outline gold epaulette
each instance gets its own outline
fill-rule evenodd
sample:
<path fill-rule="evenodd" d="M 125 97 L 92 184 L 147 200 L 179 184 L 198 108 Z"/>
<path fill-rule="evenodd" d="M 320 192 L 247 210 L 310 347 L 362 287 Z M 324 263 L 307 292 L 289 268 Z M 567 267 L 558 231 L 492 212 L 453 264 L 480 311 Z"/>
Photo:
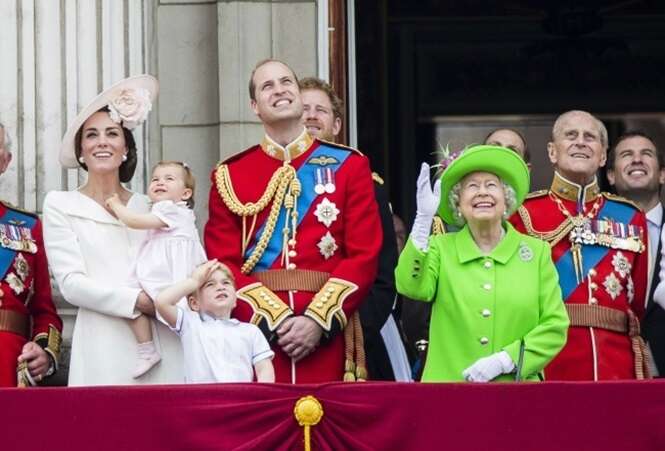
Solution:
<path fill-rule="evenodd" d="M 622 196 L 607 192 L 601 192 L 602 195 L 609 200 L 615 201 L 629 205 L 640 211 L 643 211 L 635 202 Z"/>
<path fill-rule="evenodd" d="M 3 201 L 0 200 L 0 202 L 5 208 L 20 212 L 29 216 L 31 216 L 38 219 L 39 217 L 36 213 L 29 211 L 23 209 L 13 205 L 9 202 Z"/>
<path fill-rule="evenodd" d="M 354 152 L 362 156 L 365 156 L 362 152 L 357 149 L 341 144 L 317 138 L 320 142 L 324 143 L 324 144 L 350 151 Z"/>
<path fill-rule="evenodd" d="M 372 177 L 373 181 L 380 185 L 384 185 L 385 182 L 384 182 L 383 178 L 379 176 L 376 172 L 372 172 Z"/>
<path fill-rule="evenodd" d="M 257 282 L 246 286 L 237 291 L 237 297 L 249 303 L 253 310 L 253 315 L 250 321 L 253 324 L 258 325 L 262 320 L 266 320 L 269 330 L 273 331 L 287 318 L 293 314 L 291 308 L 285 303 L 272 291 L 259 282 Z"/>
<path fill-rule="evenodd" d="M 544 196 L 548 194 L 549 192 L 549 190 L 545 190 L 547 189 L 543 190 L 540 190 L 528 193 L 525 198 L 526 199 L 530 199 Z"/>
<path fill-rule="evenodd" d="M 358 289 L 357 285 L 351 282 L 337 278 L 330 278 L 314 297 L 308 306 L 304 314 L 318 323 L 325 331 L 329 332 L 332 328 L 332 322 L 335 317 L 338 320 L 342 330 L 346 326 L 347 319 L 342 307 L 346 298 Z"/>

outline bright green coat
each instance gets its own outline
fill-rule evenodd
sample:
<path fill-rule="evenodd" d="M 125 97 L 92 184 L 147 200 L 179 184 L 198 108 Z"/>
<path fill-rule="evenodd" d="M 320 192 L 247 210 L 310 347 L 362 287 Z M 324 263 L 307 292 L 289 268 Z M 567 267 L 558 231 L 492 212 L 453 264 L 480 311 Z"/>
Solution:
<path fill-rule="evenodd" d="M 433 302 L 428 354 L 422 380 L 431 382 L 444 381 L 463 381 L 462 371 L 481 358 L 505 350 L 517 365 L 522 339 L 525 345 L 521 375 L 522 379 L 538 380 L 538 373 L 552 360 L 565 344 L 569 321 L 563 302 L 557 274 L 547 243 L 517 232 L 510 224 L 506 224 L 506 235 L 489 255 L 483 255 L 475 243 L 467 226 L 458 232 L 431 236 L 427 252 L 419 251 L 409 239 L 401 255 L 395 272 L 397 292 L 412 299 Z M 515 374 L 499 376 L 496 380 L 514 380 Z"/>

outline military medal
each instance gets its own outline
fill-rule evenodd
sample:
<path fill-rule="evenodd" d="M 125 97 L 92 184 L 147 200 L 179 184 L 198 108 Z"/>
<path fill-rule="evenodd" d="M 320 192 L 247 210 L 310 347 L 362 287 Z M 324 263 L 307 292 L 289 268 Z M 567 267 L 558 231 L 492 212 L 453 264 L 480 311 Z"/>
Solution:
<path fill-rule="evenodd" d="M 18 253 L 14 261 L 13 265 L 16 272 L 22 281 L 25 282 L 27 277 L 29 273 L 29 266 L 26 260 L 21 253 Z"/>
<path fill-rule="evenodd" d="M 15 293 L 16 295 L 20 295 L 25 289 L 25 286 L 22 280 L 12 272 L 11 272 L 6 275 L 5 280 L 10 287 Z"/>
<path fill-rule="evenodd" d="M 37 253 L 37 246 L 29 228 L 11 224 L 0 224 L 0 245 L 5 248 L 21 252 Z"/>
<path fill-rule="evenodd" d="M 328 227 L 336 220 L 338 215 L 340 212 L 334 203 L 328 200 L 328 198 L 324 198 L 316 207 L 316 209 L 314 213 L 318 220 L 318 221 L 322 223 Z"/>
<path fill-rule="evenodd" d="M 333 256 L 338 247 L 334 238 L 328 231 L 320 240 L 317 245 L 319 248 L 320 252 L 326 260 Z"/>
<path fill-rule="evenodd" d="M 325 192 L 331 194 L 335 192 L 336 188 L 334 181 L 334 174 L 332 170 L 332 168 L 325 168 L 325 185 L 324 183 Z"/>
<path fill-rule="evenodd" d="M 321 168 L 317 168 L 315 174 L 315 183 L 314 190 L 317 195 L 319 195 L 324 194 L 325 190 L 325 188 L 323 180 L 323 169 Z"/>
<path fill-rule="evenodd" d="M 632 268 L 631 264 L 621 251 L 617 251 L 617 253 L 613 256 L 612 260 L 612 264 L 614 268 L 615 272 L 617 272 L 622 278 L 626 278 L 627 275 L 631 273 Z"/>
<path fill-rule="evenodd" d="M 617 298 L 623 289 L 623 288 L 618 278 L 617 278 L 612 271 L 604 280 L 603 285 L 606 291 L 614 301 Z"/>

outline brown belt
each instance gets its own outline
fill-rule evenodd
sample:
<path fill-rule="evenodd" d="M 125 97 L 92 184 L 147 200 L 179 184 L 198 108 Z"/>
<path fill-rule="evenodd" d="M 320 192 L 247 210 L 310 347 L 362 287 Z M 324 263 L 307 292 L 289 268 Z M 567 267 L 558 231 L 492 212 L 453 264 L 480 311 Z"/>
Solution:
<path fill-rule="evenodd" d="M 620 333 L 627 333 L 629 329 L 628 318 L 625 312 L 607 307 L 581 304 L 566 304 L 566 308 L 570 319 L 570 326 L 581 326 L 594 327 L 606 329 Z"/>
<path fill-rule="evenodd" d="M 269 270 L 250 274 L 272 291 L 288 291 L 293 290 L 314 292 L 315 293 L 321 289 L 330 277 L 329 273 L 311 270 L 295 269 L 291 270 Z"/>
<path fill-rule="evenodd" d="M 18 312 L 10 310 L 0 310 L 0 331 L 10 332 L 28 338 L 29 325 L 29 321 L 27 316 Z"/>
<path fill-rule="evenodd" d="M 635 372 L 637 379 L 650 378 L 647 355 L 648 351 L 644 342 L 640 334 L 640 328 L 639 321 L 633 312 L 630 309 L 625 312 L 611 308 L 593 305 L 577 304 L 565 304 L 570 320 L 570 326 L 594 327 L 600 328 L 628 335 L 631 341 L 632 348 L 634 355 L 634 360 Z"/>

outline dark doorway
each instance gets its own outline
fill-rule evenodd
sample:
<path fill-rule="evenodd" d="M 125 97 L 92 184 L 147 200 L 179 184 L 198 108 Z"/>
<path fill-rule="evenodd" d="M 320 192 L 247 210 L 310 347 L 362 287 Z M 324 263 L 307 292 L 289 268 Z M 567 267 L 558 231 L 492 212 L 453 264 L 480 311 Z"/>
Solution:
<path fill-rule="evenodd" d="M 661 1 L 609 1 L 589 0 L 563 1 L 530 0 L 497 2 L 489 0 L 441 1 L 427 0 L 417 1 L 356 1 L 356 45 L 358 120 L 358 146 L 372 158 L 374 168 L 382 173 L 388 184 L 395 212 L 409 222 L 415 211 L 415 181 L 420 161 L 435 161 L 433 154 L 442 139 L 463 145 L 480 142 L 493 124 L 512 126 L 527 132 L 534 166 L 532 188 L 542 188 L 552 175 L 544 148 L 553 119 L 562 112 L 572 109 L 588 110 L 604 120 L 610 133 L 610 142 L 627 128 L 648 128 L 661 148 L 665 148 L 665 39 L 665 4 Z"/>

